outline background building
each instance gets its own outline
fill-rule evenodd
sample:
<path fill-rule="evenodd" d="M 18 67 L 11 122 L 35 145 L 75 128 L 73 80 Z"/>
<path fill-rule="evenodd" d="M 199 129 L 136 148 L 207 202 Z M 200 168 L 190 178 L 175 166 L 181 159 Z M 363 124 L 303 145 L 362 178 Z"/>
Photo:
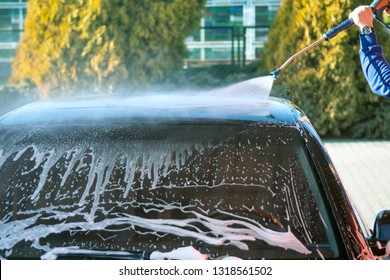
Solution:
<path fill-rule="evenodd" d="M 11 69 L 11 65 L 15 52 L 16 47 L 22 35 L 24 22 L 26 15 L 27 4 L 27 0 L 0 0 L 0 80 L 4 80 L 9 76 Z"/>
<path fill-rule="evenodd" d="M 244 64 L 248 61 L 252 61 L 261 57 L 263 49 L 264 43 L 267 39 L 268 30 L 275 16 L 282 0 L 208 0 L 206 6 L 205 15 L 201 21 L 201 27 L 192 34 L 186 41 L 191 56 L 186 60 L 186 64 L 212 62 L 218 62 L 235 63 Z M 26 16 L 27 4 L 28 0 L 0 0 L 0 81 L 7 79 L 11 71 L 11 66 L 16 47 L 23 33 L 23 27 Z"/>
<path fill-rule="evenodd" d="M 280 5 L 281 0 L 208 0 L 206 6 L 205 15 L 201 21 L 201 28 L 193 33 L 187 40 L 187 45 L 191 54 L 186 63 L 213 62 L 226 62 L 244 64 L 248 61 L 252 61 L 261 58 L 264 45 L 267 39 L 269 28 L 275 17 Z"/>

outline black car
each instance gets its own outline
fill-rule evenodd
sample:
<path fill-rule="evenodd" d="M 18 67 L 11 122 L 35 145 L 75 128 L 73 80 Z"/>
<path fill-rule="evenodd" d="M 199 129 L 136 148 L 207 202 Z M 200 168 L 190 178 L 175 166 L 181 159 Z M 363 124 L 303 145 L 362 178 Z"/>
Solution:
<path fill-rule="evenodd" d="M 373 235 L 368 233 L 350 202 L 323 144 L 306 116 L 290 102 L 282 99 L 227 96 L 166 94 L 168 95 L 137 95 L 130 97 L 111 96 L 67 98 L 31 103 L 0 118 L 0 256 L 9 259 L 165 259 L 224 259 L 228 258 L 251 259 L 378 259 L 389 253 L 384 250 L 389 236 L 389 215 L 385 210 L 377 221 L 379 227 Z"/>

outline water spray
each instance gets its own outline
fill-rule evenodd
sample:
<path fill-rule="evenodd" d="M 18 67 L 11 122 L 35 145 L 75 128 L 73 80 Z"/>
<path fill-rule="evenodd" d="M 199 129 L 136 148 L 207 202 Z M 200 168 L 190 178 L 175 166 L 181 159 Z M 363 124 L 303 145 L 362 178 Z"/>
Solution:
<path fill-rule="evenodd" d="M 345 30 L 354 25 L 353 19 L 347 19 L 339 25 L 325 33 L 322 38 L 316 41 L 310 45 L 298 52 L 292 56 L 279 68 L 271 72 L 270 74 L 275 81 L 279 77 L 280 73 L 294 60 L 313 48 L 320 44 L 324 41 L 327 41 L 336 36 L 342 31 Z M 390 29 L 389 25 L 385 24 L 383 20 L 383 12 L 390 8 L 390 0 L 374 0 L 370 6 L 373 13 L 374 18 L 379 22 L 385 26 L 386 28 Z"/>

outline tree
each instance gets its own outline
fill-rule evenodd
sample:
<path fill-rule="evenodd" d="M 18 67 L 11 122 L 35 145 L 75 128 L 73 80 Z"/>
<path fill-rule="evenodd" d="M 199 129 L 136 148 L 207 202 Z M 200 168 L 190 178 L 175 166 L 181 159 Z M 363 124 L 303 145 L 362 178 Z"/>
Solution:
<path fill-rule="evenodd" d="M 122 86 L 134 88 L 164 81 L 182 66 L 182 60 L 187 54 L 184 39 L 190 34 L 200 21 L 201 11 L 205 4 L 205 0 L 141 0 L 30 0 L 25 26 L 25 32 L 17 50 L 17 54 L 14 61 L 11 81 L 16 83 L 24 79 L 30 79 L 38 88 L 43 98 L 51 92 L 58 90 L 63 93 L 72 93 L 76 88 L 91 89 L 95 92 L 107 92 Z"/>
<path fill-rule="evenodd" d="M 276 82 L 280 88 L 288 88 L 283 92 L 272 91 L 274 95 L 282 95 L 292 100 L 300 106 L 307 114 L 320 134 L 331 136 L 353 135 L 357 137 L 370 137 L 370 131 L 361 126 L 369 123 L 382 101 L 370 91 L 361 69 L 359 58 L 359 44 L 357 28 L 352 27 L 329 41 L 323 43 L 297 59 L 285 69 Z M 269 40 L 265 48 L 264 54 L 266 68 L 273 69 L 280 67 L 290 56 L 322 37 L 325 32 L 341 23 L 355 7 L 366 3 L 354 0 L 332 1 L 284 0 L 269 34 Z M 382 30 L 382 26 L 376 23 L 375 27 L 379 40 L 386 50 L 390 48 L 388 35 Z M 374 137 L 386 137 L 379 133 Z"/>

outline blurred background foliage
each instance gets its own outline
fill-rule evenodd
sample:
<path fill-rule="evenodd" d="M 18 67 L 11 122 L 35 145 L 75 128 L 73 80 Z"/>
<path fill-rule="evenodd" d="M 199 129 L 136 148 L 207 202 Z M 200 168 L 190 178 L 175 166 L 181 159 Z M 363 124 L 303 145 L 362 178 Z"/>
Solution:
<path fill-rule="evenodd" d="M 263 59 L 244 67 L 236 65 L 222 64 L 183 69 L 183 60 L 188 54 L 183 40 L 198 26 L 206 0 L 155 0 L 133 1 L 111 0 L 30 0 L 24 35 L 19 45 L 13 67 L 13 73 L 9 84 L 0 87 L 0 95 L 4 101 L 0 114 L 35 99 L 76 93 L 105 93 L 125 91 L 129 92 L 155 85 L 175 88 L 180 87 L 198 89 L 223 86 L 255 77 L 265 75 L 279 67 L 292 55 L 318 39 L 328 30 L 345 20 L 353 9 L 360 5 L 367 5 L 366 1 L 347 0 L 335 1 L 327 0 L 316 2 L 305 0 L 283 0 L 276 19 L 271 28 Z M 390 139 L 390 132 L 387 128 L 387 123 L 390 119 L 390 100 L 377 96 L 371 92 L 363 75 L 360 64 L 358 31 L 355 26 L 328 41 L 323 43 L 290 64 L 275 82 L 271 95 L 282 97 L 292 100 L 306 113 L 321 136 L 331 138 L 355 138 Z M 375 28 L 386 57 L 390 57 L 390 34 L 375 22 Z"/>
<path fill-rule="evenodd" d="M 27 79 L 35 84 L 41 97 L 46 97 L 56 91 L 60 93 L 72 93 L 76 88 L 96 92 L 110 92 L 119 88 L 137 88 L 154 83 L 162 82 L 182 67 L 182 61 L 187 54 L 184 39 L 199 25 L 205 0 L 152 0 L 134 1 L 112 0 L 30 0 L 25 26 L 25 32 L 19 45 L 14 63 L 11 80 L 14 84 Z"/>
<path fill-rule="evenodd" d="M 369 88 L 361 68 L 359 57 L 359 51 L 360 47 L 357 27 L 352 27 L 329 41 L 323 43 L 297 59 L 287 67 L 274 84 L 272 95 L 281 96 L 289 99 L 296 103 L 309 117 L 319 133 L 323 136 L 331 137 L 362 138 L 390 138 L 390 132 L 386 128 L 385 122 L 390 119 L 390 100 L 374 95 Z M 290 56 L 322 37 L 325 32 L 344 21 L 352 10 L 360 5 L 368 5 L 367 1 L 346 0 L 342 1 L 332 1 L 284 0 L 269 33 L 269 38 L 264 53 L 264 64 L 267 69 L 275 69 L 281 66 Z M 389 33 L 380 24 L 374 23 L 379 43 L 383 46 L 385 57 L 390 57 L 390 40 Z"/>

